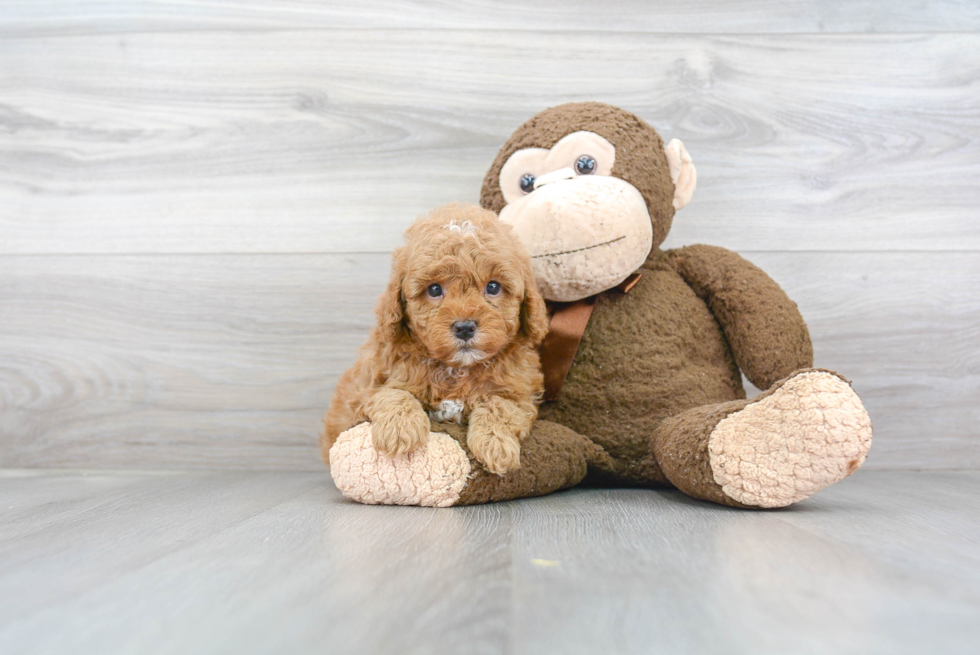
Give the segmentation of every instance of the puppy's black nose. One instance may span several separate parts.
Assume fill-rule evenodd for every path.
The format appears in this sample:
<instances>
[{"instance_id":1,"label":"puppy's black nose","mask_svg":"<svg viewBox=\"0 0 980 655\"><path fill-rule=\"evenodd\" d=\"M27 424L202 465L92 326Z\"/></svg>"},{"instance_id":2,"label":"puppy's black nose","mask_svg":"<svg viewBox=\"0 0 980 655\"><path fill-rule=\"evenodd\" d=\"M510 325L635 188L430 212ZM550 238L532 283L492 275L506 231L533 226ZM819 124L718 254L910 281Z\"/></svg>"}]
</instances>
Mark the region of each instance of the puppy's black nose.
<instances>
[{"instance_id":1,"label":"puppy's black nose","mask_svg":"<svg viewBox=\"0 0 980 655\"><path fill-rule=\"evenodd\" d=\"M455 336L464 341L470 340L475 334L477 326L476 322L472 320L466 320L464 321L458 321L453 324L452 329Z\"/></svg>"}]
</instances>

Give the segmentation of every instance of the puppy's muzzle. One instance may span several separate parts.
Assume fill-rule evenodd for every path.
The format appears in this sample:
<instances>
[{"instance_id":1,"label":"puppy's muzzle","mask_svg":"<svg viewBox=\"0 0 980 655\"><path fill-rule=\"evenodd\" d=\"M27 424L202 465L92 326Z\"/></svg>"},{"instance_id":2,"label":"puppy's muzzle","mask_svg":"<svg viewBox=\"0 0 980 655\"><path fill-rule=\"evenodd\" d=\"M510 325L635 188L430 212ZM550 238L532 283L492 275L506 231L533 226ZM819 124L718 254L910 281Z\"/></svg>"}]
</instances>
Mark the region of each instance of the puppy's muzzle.
<instances>
[{"instance_id":1,"label":"puppy's muzzle","mask_svg":"<svg viewBox=\"0 0 980 655\"><path fill-rule=\"evenodd\" d=\"M466 320L462 321L456 321L452 326L453 335L464 342L471 340L475 335L477 328L477 323L472 320Z\"/></svg>"}]
</instances>

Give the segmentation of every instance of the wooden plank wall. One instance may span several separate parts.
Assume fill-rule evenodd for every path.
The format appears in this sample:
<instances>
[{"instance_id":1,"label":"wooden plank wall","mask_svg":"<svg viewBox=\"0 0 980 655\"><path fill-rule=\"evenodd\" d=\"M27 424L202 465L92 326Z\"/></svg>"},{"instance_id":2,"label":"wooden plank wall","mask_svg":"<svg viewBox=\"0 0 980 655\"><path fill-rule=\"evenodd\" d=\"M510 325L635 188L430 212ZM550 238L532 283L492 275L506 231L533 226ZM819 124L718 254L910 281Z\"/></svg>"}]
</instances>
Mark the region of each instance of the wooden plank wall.
<instances>
[{"instance_id":1,"label":"wooden plank wall","mask_svg":"<svg viewBox=\"0 0 980 655\"><path fill-rule=\"evenodd\" d=\"M877 432L868 467L945 469L980 467L980 9L975 1L928 2L786 0L663 2L420 2L321 3L271 0L184 2L28 0L0 2L0 466L43 467L319 469L314 436L337 379L372 324L371 308L387 276L388 254L414 216L445 201L476 201L484 170L513 128L546 105L597 99L635 111L669 137L682 138L699 166L699 188L691 205L678 216L667 246L704 242L736 249L768 271L797 300L812 329L818 364L844 372L865 400Z\"/></svg>"}]
</instances>

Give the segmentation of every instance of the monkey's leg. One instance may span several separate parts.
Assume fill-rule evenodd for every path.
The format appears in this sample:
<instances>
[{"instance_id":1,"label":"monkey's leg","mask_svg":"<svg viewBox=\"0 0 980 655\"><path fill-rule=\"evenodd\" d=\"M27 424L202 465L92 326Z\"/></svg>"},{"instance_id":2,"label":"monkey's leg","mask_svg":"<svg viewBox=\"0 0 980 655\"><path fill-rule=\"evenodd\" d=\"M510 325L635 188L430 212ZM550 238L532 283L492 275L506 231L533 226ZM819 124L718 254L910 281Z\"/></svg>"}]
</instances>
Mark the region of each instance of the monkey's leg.
<instances>
[{"instance_id":1,"label":"monkey's leg","mask_svg":"<svg viewBox=\"0 0 980 655\"><path fill-rule=\"evenodd\" d=\"M776 383L768 390L755 398L693 408L663 421L653 440L653 451L658 463L672 484L691 496L733 506L772 508L793 504L848 476L863 464L871 443L872 431L870 420L859 398L844 378L830 371L803 369Z\"/></svg>"},{"instance_id":2,"label":"monkey's leg","mask_svg":"<svg viewBox=\"0 0 980 655\"><path fill-rule=\"evenodd\" d=\"M466 428L455 424L434 424L424 446L411 453L391 458L374 450L370 423L362 423L341 434L330 450L330 468L335 484L346 497L365 504L386 504L442 507L483 503L542 495L575 485L583 479L590 464L607 460L608 456L601 448L572 430L548 421L539 421L533 426L530 434L521 442L520 467L501 476L490 473L477 461L466 445Z\"/></svg>"}]
</instances>

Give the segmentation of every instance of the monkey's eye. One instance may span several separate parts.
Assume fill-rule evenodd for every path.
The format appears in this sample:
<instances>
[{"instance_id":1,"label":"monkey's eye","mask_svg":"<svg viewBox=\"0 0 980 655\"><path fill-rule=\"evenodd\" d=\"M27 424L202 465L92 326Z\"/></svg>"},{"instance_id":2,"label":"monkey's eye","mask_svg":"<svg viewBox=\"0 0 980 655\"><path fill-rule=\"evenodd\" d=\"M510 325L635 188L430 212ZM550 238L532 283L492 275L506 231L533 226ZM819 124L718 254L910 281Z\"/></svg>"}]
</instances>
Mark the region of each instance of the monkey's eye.
<instances>
[{"instance_id":1,"label":"monkey's eye","mask_svg":"<svg viewBox=\"0 0 980 655\"><path fill-rule=\"evenodd\" d=\"M520 186L522 191L526 194L531 193L534 189L535 177L533 174L527 173L522 176L520 180Z\"/></svg>"},{"instance_id":2,"label":"monkey's eye","mask_svg":"<svg viewBox=\"0 0 980 655\"><path fill-rule=\"evenodd\" d=\"M597 165L596 159L589 155L582 155L575 161L575 170L580 175L591 175L596 171Z\"/></svg>"},{"instance_id":3,"label":"monkey's eye","mask_svg":"<svg viewBox=\"0 0 980 655\"><path fill-rule=\"evenodd\" d=\"M441 297L443 295L443 291L442 287L438 284L432 284L427 288L427 292L430 297L435 298Z\"/></svg>"},{"instance_id":4,"label":"monkey's eye","mask_svg":"<svg viewBox=\"0 0 980 655\"><path fill-rule=\"evenodd\" d=\"M492 296L496 296L500 294L502 290L500 283L496 281L490 281L486 286L485 291L487 295Z\"/></svg>"}]
</instances>

